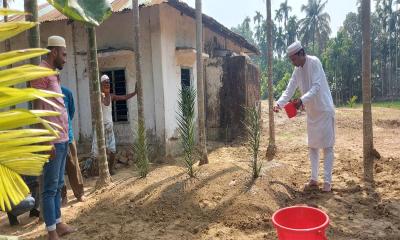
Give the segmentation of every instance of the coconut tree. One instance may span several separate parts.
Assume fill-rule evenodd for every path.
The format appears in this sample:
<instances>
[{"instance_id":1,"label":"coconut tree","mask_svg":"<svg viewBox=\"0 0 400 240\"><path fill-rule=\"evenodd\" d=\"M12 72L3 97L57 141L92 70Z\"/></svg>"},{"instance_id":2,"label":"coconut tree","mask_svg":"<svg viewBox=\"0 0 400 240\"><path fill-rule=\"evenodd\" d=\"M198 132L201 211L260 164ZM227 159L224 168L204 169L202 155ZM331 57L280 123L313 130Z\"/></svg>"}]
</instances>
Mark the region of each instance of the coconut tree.
<instances>
[{"instance_id":1,"label":"coconut tree","mask_svg":"<svg viewBox=\"0 0 400 240\"><path fill-rule=\"evenodd\" d=\"M267 40L268 46L267 50L268 54L267 53L268 75L268 85L269 119L269 144L267 150L267 158L272 159L275 155L276 152L275 137L274 112L273 111L273 95L274 97L273 91L272 68L273 59L272 36L272 29L273 25L271 17L271 0L266 1L267 7L266 5L267 13Z\"/></svg>"},{"instance_id":2,"label":"coconut tree","mask_svg":"<svg viewBox=\"0 0 400 240\"><path fill-rule=\"evenodd\" d=\"M331 32L330 25L330 17L328 13L324 12L327 2L326 1L322 3L321 0L308 0L308 4L301 7L301 11L305 12L306 17L299 21L301 38L304 45L308 46L311 42L315 53L315 45L318 44L318 53L321 53L322 49L323 49L326 42L329 38Z\"/></svg>"},{"instance_id":3,"label":"coconut tree","mask_svg":"<svg viewBox=\"0 0 400 240\"><path fill-rule=\"evenodd\" d=\"M90 91L91 89L90 97L92 106L92 116L95 129L96 133L97 141L98 153L96 158L97 160L99 172L99 178L96 184L98 188L106 186L111 183L111 177L109 172L108 165L105 143L104 126L103 121L103 117L101 105L101 94L99 76L99 71L97 53L97 47L96 34L95 27L91 26L87 26L86 28L88 39L88 56L89 78L90 84L91 86Z\"/></svg>"},{"instance_id":4,"label":"coconut tree","mask_svg":"<svg viewBox=\"0 0 400 240\"><path fill-rule=\"evenodd\" d=\"M298 32L298 24L297 17L295 16L291 16L288 21L287 28L287 43L288 45L292 43L297 39Z\"/></svg>"},{"instance_id":5,"label":"coconut tree","mask_svg":"<svg viewBox=\"0 0 400 240\"><path fill-rule=\"evenodd\" d=\"M289 13L292 9L292 7L288 5L288 0L285 0L285 2L283 2L280 4L280 8L277 10L280 11L284 22L284 26L286 30L287 28L287 22L289 18Z\"/></svg>"},{"instance_id":6,"label":"coconut tree","mask_svg":"<svg viewBox=\"0 0 400 240\"><path fill-rule=\"evenodd\" d=\"M38 22L38 11L37 0L24 0L24 6L25 12L30 13L26 15L25 16L25 20L28 21L34 22ZM28 44L30 48L40 48L40 35L39 24L34 27L28 30L27 32L27 36ZM38 57L30 59L30 63L34 65L39 65L41 59L39 55ZM38 177L39 186L39 190L40 194L42 192L43 184L43 176ZM43 209L43 205L40 201L39 205L40 209L40 217L42 220ZM27 86L29 87L31 83L27 82ZM32 108L31 104L29 104L29 108ZM8 46L10 49L11 51L11 46ZM7 48L7 43L6 45L6 50ZM42 198L40 198L41 202Z\"/></svg>"},{"instance_id":7,"label":"coconut tree","mask_svg":"<svg viewBox=\"0 0 400 240\"><path fill-rule=\"evenodd\" d=\"M275 45L275 49L278 55L279 60L280 59L284 53L286 49L286 36L282 27L278 27L277 31L275 33L275 39L274 43Z\"/></svg>"},{"instance_id":8,"label":"coconut tree","mask_svg":"<svg viewBox=\"0 0 400 240\"><path fill-rule=\"evenodd\" d=\"M197 72L197 88L198 118L198 123L199 143L200 161L200 165L208 164L208 160L206 142L205 117L204 91L203 66L203 37L202 30L203 32L202 17L202 0L196 0L196 48L197 54L196 52Z\"/></svg>"},{"instance_id":9,"label":"coconut tree","mask_svg":"<svg viewBox=\"0 0 400 240\"><path fill-rule=\"evenodd\" d=\"M262 26L264 21L262 14L258 11L256 11L256 15L253 18L253 22L256 24L255 38L256 39L258 43L260 43L264 33L263 32Z\"/></svg>"},{"instance_id":10,"label":"coconut tree","mask_svg":"<svg viewBox=\"0 0 400 240\"><path fill-rule=\"evenodd\" d=\"M29 14L25 16L26 21L38 22L38 9L37 0L24 0L24 7L25 11L29 13ZM29 30L27 36L30 49L31 48L39 48L40 46L40 34L39 25L38 25L33 28ZM35 65L39 65L40 61L40 57L36 57L38 58L32 58L30 62Z\"/></svg>"},{"instance_id":11,"label":"coconut tree","mask_svg":"<svg viewBox=\"0 0 400 240\"><path fill-rule=\"evenodd\" d=\"M371 36L370 29L371 21L370 23L371 4L370 0L362 0L361 4L362 30L362 81L363 103L363 146L364 168L364 179L367 181L373 181L373 137L372 119L371 104Z\"/></svg>"},{"instance_id":12,"label":"coconut tree","mask_svg":"<svg viewBox=\"0 0 400 240\"><path fill-rule=\"evenodd\" d=\"M140 24L139 5L138 0L132 0L132 6L134 22L134 44L133 48L135 53L136 61L136 76L137 86L138 112L138 128L137 133L138 137L135 146L135 150L137 157L138 166L141 177L145 177L149 170L148 150L146 133L145 128L144 108L143 97L143 84L141 74L141 62L140 39Z\"/></svg>"},{"instance_id":13,"label":"coconut tree","mask_svg":"<svg viewBox=\"0 0 400 240\"><path fill-rule=\"evenodd\" d=\"M11 43L9 39L5 40L5 51L11 51ZM6 9L8 8L8 0L3 0L3 8ZM4 22L8 22L8 16L6 15L4 15Z\"/></svg>"}]
</instances>

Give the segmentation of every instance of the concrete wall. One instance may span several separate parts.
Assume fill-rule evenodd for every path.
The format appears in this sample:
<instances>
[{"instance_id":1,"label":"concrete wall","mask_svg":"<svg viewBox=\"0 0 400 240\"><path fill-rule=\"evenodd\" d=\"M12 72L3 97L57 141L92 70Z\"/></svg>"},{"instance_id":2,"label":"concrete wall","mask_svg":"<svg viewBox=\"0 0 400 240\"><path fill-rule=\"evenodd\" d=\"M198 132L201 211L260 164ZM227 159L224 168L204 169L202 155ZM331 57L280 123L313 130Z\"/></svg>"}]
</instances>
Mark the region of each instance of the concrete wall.
<instances>
[{"instance_id":1,"label":"concrete wall","mask_svg":"<svg viewBox=\"0 0 400 240\"><path fill-rule=\"evenodd\" d=\"M179 149L179 145L177 129L177 123L176 119L178 108L179 91L181 88L181 66L176 64L176 47L184 47L193 48L195 45L194 23L193 19L185 16L181 16L179 12L166 4L156 6L160 8L162 57L162 64L164 91L165 123L166 155L175 155ZM183 66L192 70L192 76L196 71L195 63L191 66ZM196 90L196 77L193 77L192 85Z\"/></svg>"}]
</instances>

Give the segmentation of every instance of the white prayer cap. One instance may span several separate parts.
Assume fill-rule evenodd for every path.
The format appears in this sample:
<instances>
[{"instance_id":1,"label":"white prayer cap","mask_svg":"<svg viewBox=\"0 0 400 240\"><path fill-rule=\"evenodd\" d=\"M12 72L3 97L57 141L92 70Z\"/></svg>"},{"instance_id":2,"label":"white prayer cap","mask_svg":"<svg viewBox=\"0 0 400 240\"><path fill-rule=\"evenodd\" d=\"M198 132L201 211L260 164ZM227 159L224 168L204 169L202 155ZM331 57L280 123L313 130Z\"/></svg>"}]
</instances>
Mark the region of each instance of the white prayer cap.
<instances>
[{"instance_id":1,"label":"white prayer cap","mask_svg":"<svg viewBox=\"0 0 400 240\"><path fill-rule=\"evenodd\" d=\"M101 83L106 82L107 81L108 83L110 79L109 79L108 75L105 74L101 76Z\"/></svg>"},{"instance_id":2,"label":"white prayer cap","mask_svg":"<svg viewBox=\"0 0 400 240\"><path fill-rule=\"evenodd\" d=\"M65 39L63 37L59 36L51 36L48 38L48 42L47 46L50 47L66 47Z\"/></svg>"},{"instance_id":3,"label":"white prayer cap","mask_svg":"<svg viewBox=\"0 0 400 240\"><path fill-rule=\"evenodd\" d=\"M287 49L287 55L290 56L294 55L295 54L303 48L300 42L298 41L296 41L290 45Z\"/></svg>"}]
</instances>

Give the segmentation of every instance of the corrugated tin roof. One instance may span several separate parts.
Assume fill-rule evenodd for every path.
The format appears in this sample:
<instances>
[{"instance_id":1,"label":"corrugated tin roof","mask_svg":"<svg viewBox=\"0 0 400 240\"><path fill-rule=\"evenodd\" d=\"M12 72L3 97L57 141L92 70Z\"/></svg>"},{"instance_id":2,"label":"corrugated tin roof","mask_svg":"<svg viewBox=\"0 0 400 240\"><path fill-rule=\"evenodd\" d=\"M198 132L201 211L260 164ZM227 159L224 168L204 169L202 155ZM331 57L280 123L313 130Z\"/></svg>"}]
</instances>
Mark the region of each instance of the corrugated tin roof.
<instances>
[{"instance_id":1,"label":"corrugated tin roof","mask_svg":"<svg viewBox=\"0 0 400 240\"><path fill-rule=\"evenodd\" d=\"M43 4L41 4L38 8L39 23L40 22L50 22L54 21L67 20L67 17L65 16L53 7L48 3L47 2ZM132 1L130 0L114 0L111 4L113 13L114 12L120 12L128 9L132 9ZM143 6L150 6L158 4L159 4L165 1L162 0L139 0L139 4ZM9 18L9 21L22 21L26 18L23 16L15 16Z\"/></svg>"},{"instance_id":2,"label":"corrugated tin roof","mask_svg":"<svg viewBox=\"0 0 400 240\"><path fill-rule=\"evenodd\" d=\"M248 42L245 38L238 34L233 32L229 29L211 17L203 14L203 22L205 26L225 36L230 37L234 41L240 44L255 53L259 54L258 48ZM195 18L195 10L187 4L179 0L139 0L140 7L146 7L156 5L165 2L179 11L186 15L190 17ZM55 21L68 20L65 16L49 4L45 2L38 7L39 22L51 22ZM121 12L127 10L132 9L132 0L114 0L111 4L113 12ZM8 21L24 21L24 16L11 16Z\"/></svg>"}]
</instances>

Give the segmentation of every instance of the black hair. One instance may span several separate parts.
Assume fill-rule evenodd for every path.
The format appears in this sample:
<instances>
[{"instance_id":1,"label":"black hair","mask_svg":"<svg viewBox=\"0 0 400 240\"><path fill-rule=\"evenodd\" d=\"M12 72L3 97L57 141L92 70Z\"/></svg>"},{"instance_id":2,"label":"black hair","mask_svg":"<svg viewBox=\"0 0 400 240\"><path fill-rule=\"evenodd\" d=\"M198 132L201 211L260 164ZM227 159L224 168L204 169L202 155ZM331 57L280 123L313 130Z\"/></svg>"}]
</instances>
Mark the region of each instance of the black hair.
<instances>
[{"instance_id":1,"label":"black hair","mask_svg":"<svg viewBox=\"0 0 400 240\"><path fill-rule=\"evenodd\" d=\"M58 50L56 51L58 52L60 48L63 48L59 46L48 46L47 49L51 51L54 49Z\"/></svg>"},{"instance_id":2,"label":"black hair","mask_svg":"<svg viewBox=\"0 0 400 240\"><path fill-rule=\"evenodd\" d=\"M298 56L305 56L305 51L303 48L299 50L296 54Z\"/></svg>"}]
</instances>

